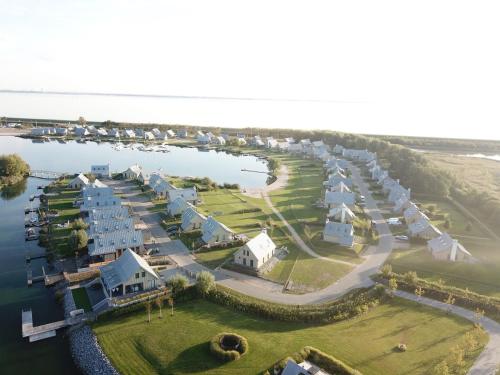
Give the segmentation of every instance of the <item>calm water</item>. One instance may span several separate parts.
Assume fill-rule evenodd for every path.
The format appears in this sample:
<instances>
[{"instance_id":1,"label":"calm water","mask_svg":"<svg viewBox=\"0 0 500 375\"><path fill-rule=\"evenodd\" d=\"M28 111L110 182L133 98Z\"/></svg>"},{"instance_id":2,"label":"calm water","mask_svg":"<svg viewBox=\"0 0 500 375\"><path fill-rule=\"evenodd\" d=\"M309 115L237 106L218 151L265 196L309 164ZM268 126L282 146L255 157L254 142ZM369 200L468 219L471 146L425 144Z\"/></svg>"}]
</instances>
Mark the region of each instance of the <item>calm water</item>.
<instances>
[{"instance_id":1,"label":"calm water","mask_svg":"<svg viewBox=\"0 0 500 375\"><path fill-rule=\"evenodd\" d=\"M26 282L26 269L25 256L28 251L32 254L43 253L43 249L39 248L35 241L29 242L24 242L24 209L27 205L29 196L37 191L37 186L47 184L43 181L31 178L11 189L2 191L0 195L0 332L0 374L13 374L17 375L30 374L72 374L78 373L72 361L67 342L63 332L58 332L56 337L40 342L30 343L25 339L21 339L21 308L32 307L34 323L38 325L61 319L63 315L62 309L56 303L53 297L51 289L47 289L41 283L37 283L28 289ZM41 274L41 267L46 264L44 260L32 261L33 275Z\"/></svg>"},{"instance_id":2,"label":"calm water","mask_svg":"<svg viewBox=\"0 0 500 375\"><path fill-rule=\"evenodd\" d=\"M500 155L487 155L479 153L475 153L477 154L471 154L463 155L467 157L478 158L486 159L496 161L500 161Z\"/></svg>"},{"instance_id":3,"label":"calm water","mask_svg":"<svg viewBox=\"0 0 500 375\"><path fill-rule=\"evenodd\" d=\"M260 173L242 172L241 169L255 170L267 172L267 165L264 161L253 156L239 156L213 150L207 151L200 151L195 148L169 146L170 153L146 152L137 150L125 149L118 151L113 148L113 144L105 142L100 143L88 142L84 144L73 141L64 144L57 141L38 143L32 140L8 136L0 137L0 154L18 153L29 163L32 169L71 173L84 172L89 171L91 164L111 164L111 170L115 172L122 172L131 165L137 163L150 171L162 170L163 172L173 176L185 176L208 177L219 183L238 183L243 187L256 187L265 186L267 174Z\"/></svg>"}]
</instances>

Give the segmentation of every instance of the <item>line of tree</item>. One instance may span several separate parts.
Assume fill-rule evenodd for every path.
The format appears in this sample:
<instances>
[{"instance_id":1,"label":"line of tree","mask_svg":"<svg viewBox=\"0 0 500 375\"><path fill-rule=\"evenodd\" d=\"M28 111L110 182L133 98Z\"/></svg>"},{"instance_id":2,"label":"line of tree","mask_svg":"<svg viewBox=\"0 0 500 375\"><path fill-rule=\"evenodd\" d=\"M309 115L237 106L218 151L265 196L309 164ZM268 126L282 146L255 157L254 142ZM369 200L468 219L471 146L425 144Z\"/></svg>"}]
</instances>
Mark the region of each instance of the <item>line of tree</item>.
<instances>
[{"instance_id":1,"label":"line of tree","mask_svg":"<svg viewBox=\"0 0 500 375\"><path fill-rule=\"evenodd\" d=\"M12 154L8 155L0 155L0 185L9 185L16 184L29 175L30 169L29 165L17 154Z\"/></svg>"}]
</instances>

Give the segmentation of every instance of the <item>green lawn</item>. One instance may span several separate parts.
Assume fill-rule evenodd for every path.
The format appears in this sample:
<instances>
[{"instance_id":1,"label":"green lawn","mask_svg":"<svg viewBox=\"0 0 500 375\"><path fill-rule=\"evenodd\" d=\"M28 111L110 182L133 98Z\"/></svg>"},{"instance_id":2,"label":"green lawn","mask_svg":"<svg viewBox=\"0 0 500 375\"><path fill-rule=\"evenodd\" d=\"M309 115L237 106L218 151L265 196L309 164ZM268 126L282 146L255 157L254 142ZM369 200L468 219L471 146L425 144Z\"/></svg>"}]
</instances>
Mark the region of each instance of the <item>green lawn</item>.
<instances>
[{"instance_id":1,"label":"green lawn","mask_svg":"<svg viewBox=\"0 0 500 375\"><path fill-rule=\"evenodd\" d=\"M467 332L473 329L472 324L462 319L400 299L394 299L357 318L333 324L313 325L265 320L252 315L236 312L203 300L197 300L176 305L174 317L164 312L164 318L159 320L157 310L153 311L152 323L147 323L146 312L141 312L119 319L95 323L93 328L102 347L120 373L125 374L191 374L196 373L219 374L257 374L268 368L278 360L297 351L306 345L310 345L336 357L365 374L429 374L434 365L447 356L452 347L460 343ZM208 340L219 332L235 332L247 337L250 351L239 360L231 363L223 364L210 355L208 348ZM407 343L408 352L400 353L393 349L400 342ZM487 337L481 336L482 346ZM467 358L469 366L472 358Z\"/></svg>"},{"instance_id":2,"label":"green lawn","mask_svg":"<svg viewBox=\"0 0 500 375\"><path fill-rule=\"evenodd\" d=\"M199 263L204 265L209 268L214 269L219 266L227 260L231 259L234 252L240 247L230 247L228 248L199 252L196 253L196 261Z\"/></svg>"},{"instance_id":3,"label":"green lawn","mask_svg":"<svg viewBox=\"0 0 500 375\"><path fill-rule=\"evenodd\" d=\"M87 312L92 311L92 307L85 288L81 287L83 288L72 289L73 298L77 309L83 309Z\"/></svg>"}]
</instances>

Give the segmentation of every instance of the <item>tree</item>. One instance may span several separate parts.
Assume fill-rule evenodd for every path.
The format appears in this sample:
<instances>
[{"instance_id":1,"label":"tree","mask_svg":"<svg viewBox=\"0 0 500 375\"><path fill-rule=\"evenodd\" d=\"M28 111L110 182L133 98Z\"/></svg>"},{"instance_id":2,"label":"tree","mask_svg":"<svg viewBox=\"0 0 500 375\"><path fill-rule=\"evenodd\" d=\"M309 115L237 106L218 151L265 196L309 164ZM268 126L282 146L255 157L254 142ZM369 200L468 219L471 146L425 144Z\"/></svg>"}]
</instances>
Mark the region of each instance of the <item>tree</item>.
<instances>
[{"instance_id":1,"label":"tree","mask_svg":"<svg viewBox=\"0 0 500 375\"><path fill-rule=\"evenodd\" d=\"M391 264L386 264L382 267L381 271L382 275L386 278L389 278L392 274L392 268Z\"/></svg>"},{"instance_id":2,"label":"tree","mask_svg":"<svg viewBox=\"0 0 500 375\"><path fill-rule=\"evenodd\" d=\"M69 242L69 243L71 247L75 252L79 252L80 251L86 247L88 242L88 236L85 230L81 229L79 230L73 230L70 235Z\"/></svg>"},{"instance_id":3,"label":"tree","mask_svg":"<svg viewBox=\"0 0 500 375\"><path fill-rule=\"evenodd\" d=\"M448 365L446 361L442 361L436 365L433 370L433 374L436 375L450 375L450 371Z\"/></svg>"},{"instance_id":4,"label":"tree","mask_svg":"<svg viewBox=\"0 0 500 375\"><path fill-rule=\"evenodd\" d=\"M464 337L463 342L464 349L466 357L467 356L471 356L473 353L478 347L478 341L475 336L475 334L471 332L467 332Z\"/></svg>"},{"instance_id":5,"label":"tree","mask_svg":"<svg viewBox=\"0 0 500 375\"><path fill-rule=\"evenodd\" d=\"M187 286L189 282L187 278L183 275L179 274L176 274L176 275L169 280L168 280L167 284L170 288L172 292L173 295L177 295L186 289Z\"/></svg>"},{"instance_id":6,"label":"tree","mask_svg":"<svg viewBox=\"0 0 500 375\"><path fill-rule=\"evenodd\" d=\"M148 317L148 323L152 322L151 321L151 311L152 307L151 305L151 301L147 300L145 303L145 307Z\"/></svg>"},{"instance_id":7,"label":"tree","mask_svg":"<svg viewBox=\"0 0 500 375\"><path fill-rule=\"evenodd\" d=\"M163 295L158 295L155 300L155 304L159 309L159 317L162 318L162 307L164 299Z\"/></svg>"},{"instance_id":8,"label":"tree","mask_svg":"<svg viewBox=\"0 0 500 375\"><path fill-rule=\"evenodd\" d=\"M423 287L419 286L415 289L415 295L417 296L417 300L421 301L420 300L422 296L425 292L422 288Z\"/></svg>"},{"instance_id":9,"label":"tree","mask_svg":"<svg viewBox=\"0 0 500 375\"><path fill-rule=\"evenodd\" d=\"M169 296L167 300L169 305L171 308L171 316L173 316L174 312L174 300L172 296Z\"/></svg>"},{"instance_id":10,"label":"tree","mask_svg":"<svg viewBox=\"0 0 500 375\"><path fill-rule=\"evenodd\" d=\"M78 231L79 230L84 230L88 228L88 224L86 223L85 222L82 218L79 218L74 221L73 220L72 227L73 229Z\"/></svg>"},{"instance_id":11,"label":"tree","mask_svg":"<svg viewBox=\"0 0 500 375\"><path fill-rule=\"evenodd\" d=\"M17 154L12 154L8 155L4 155L0 156L0 177L6 177L25 176L29 175L30 169L29 165Z\"/></svg>"},{"instance_id":12,"label":"tree","mask_svg":"<svg viewBox=\"0 0 500 375\"><path fill-rule=\"evenodd\" d=\"M82 126L85 125L87 121L86 120L83 116L80 116L78 119L79 126L80 125Z\"/></svg>"},{"instance_id":13,"label":"tree","mask_svg":"<svg viewBox=\"0 0 500 375\"><path fill-rule=\"evenodd\" d=\"M206 296L215 286L215 279L213 275L209 272L207 271L202 271L196 275L196 287L198 291L202 296Z\"/></svg>"},{"instance_id":14,"label":"tree","mask_svg":"<svg viewBox=\"0 0 500 375\"><path fill-rule=\"evenodd\" d=\"M476 308L474 315L474 316L476 320L476 324L479 324L481 320L485 313L485 311L479 308Z\"/></svg>"},{"instance_id":15,"label":"tree","mask_svg":"<svg viewBox=\"0 0 500 375\"><path fill-rule=\"evenodd\" d=\"M447 218L444 223L444 227L447 229L450 229L451 227L451 223L449 219Z\"/></svg>"},{"instance_id":16,"label":"tree","mask_svg":"<svg viewBox=\"0 0 500 375\"><path fill-rule=\"evenodd\" d=\"M408 271L408 272L404 274L404 279L406 283L410 285L414 285L417 282L418 278L417 273L414 271Z\"/></svg>"},{"instance_id":17,"label":"tree","mask_svg":"<svg viewBox=\"0 0 500 375\"><path fill-rule=\"evenodd\" d=\"M454 371L451 373L456 374L460 374L462 371L466 363L464 357L464 350L457 345L457 346L453 347L448 358L448 361L449 367Z\"/></svg>"},{"instance_id":18,"label":"tree","mask_svg":"<svg viewBox=\"0 0 500 375\"><path fill-rule=\"evenodd\" d=\"M389 281L389 288L391 292L391 296L394 296L394 292L397 290L398 286L397 280L395 278L391 278Z\"/></svg>"},{"instance_id":19,"label":"tree","mask_svg":"<svg viewBox=\"0 0 500 375\"><path fill-rule=\"evenodd\" d=\"M447 298L443 301L444 303L448 304L447 314L448 313L450 313L453 305L455 304L455 299L451 293L449 293Z\"/></svg>"}]
</instances>

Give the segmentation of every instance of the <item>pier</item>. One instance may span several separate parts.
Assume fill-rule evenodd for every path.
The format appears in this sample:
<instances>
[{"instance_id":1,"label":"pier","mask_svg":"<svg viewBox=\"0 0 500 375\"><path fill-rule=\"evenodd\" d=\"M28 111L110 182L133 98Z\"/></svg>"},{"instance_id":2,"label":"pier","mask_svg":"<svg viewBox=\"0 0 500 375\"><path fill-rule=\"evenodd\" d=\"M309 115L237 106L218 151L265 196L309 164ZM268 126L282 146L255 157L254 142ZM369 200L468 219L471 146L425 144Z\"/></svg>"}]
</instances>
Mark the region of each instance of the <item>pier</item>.
<instances>
[{"instance_id":1,"label":"pier","mask_svg":"<svg viewBox=\"0 0 500 375\"><path fill-rule=\"evenodd\" d=\"M243 168L242 170L241 168L241 171L246 172L258 173L265 174L269 174L269 172L263 171L252 170Z\"/></svg>"},{"instance_id":2,"label":"pier","mask_svg":"<svg viewBox=\"0 0 500 375\"><path fill-rule=\"evenodd\" d=\"M65 173L59 172L50 171L42 170L31 170L30 173L30 177L35 177L35 178L52 180L57 179L58 179L66 174Z\"/></svg>"},{"instance_id":3,"label":"pier","mask_svg":"<svg viewBox=\"0 0 500 375\"><path fill-rule=\"evenodd\" d=\"M52 286L53 285L60 281L64 280L64 275L61 271L61 273L51 274L46 274L44 267L42 265L42 272L43 274L39 276L33 276L31 267L28 264L27 271L27 285L31 287L33 283L37 282L41 282L43 281L46 287ZM34 258L29 258L32 259Z\"/></svg>"},{"instance_id":4,"label":"pier","mask_svg":"<svg viewBox=\"0 0 500 375\"><path fill-rule=\"evenodd\" d=\"M86 316L83 314L75 317L71 317L66 319L42 325L36 326L33 325L33 317L31 309L24 310L23 308L22 313L22 338L29 338L29 342L33 342L41 340L52 337L56 336L56 330L73 325L78 324L86 320Z\"/></svg>"}]
</instances>

